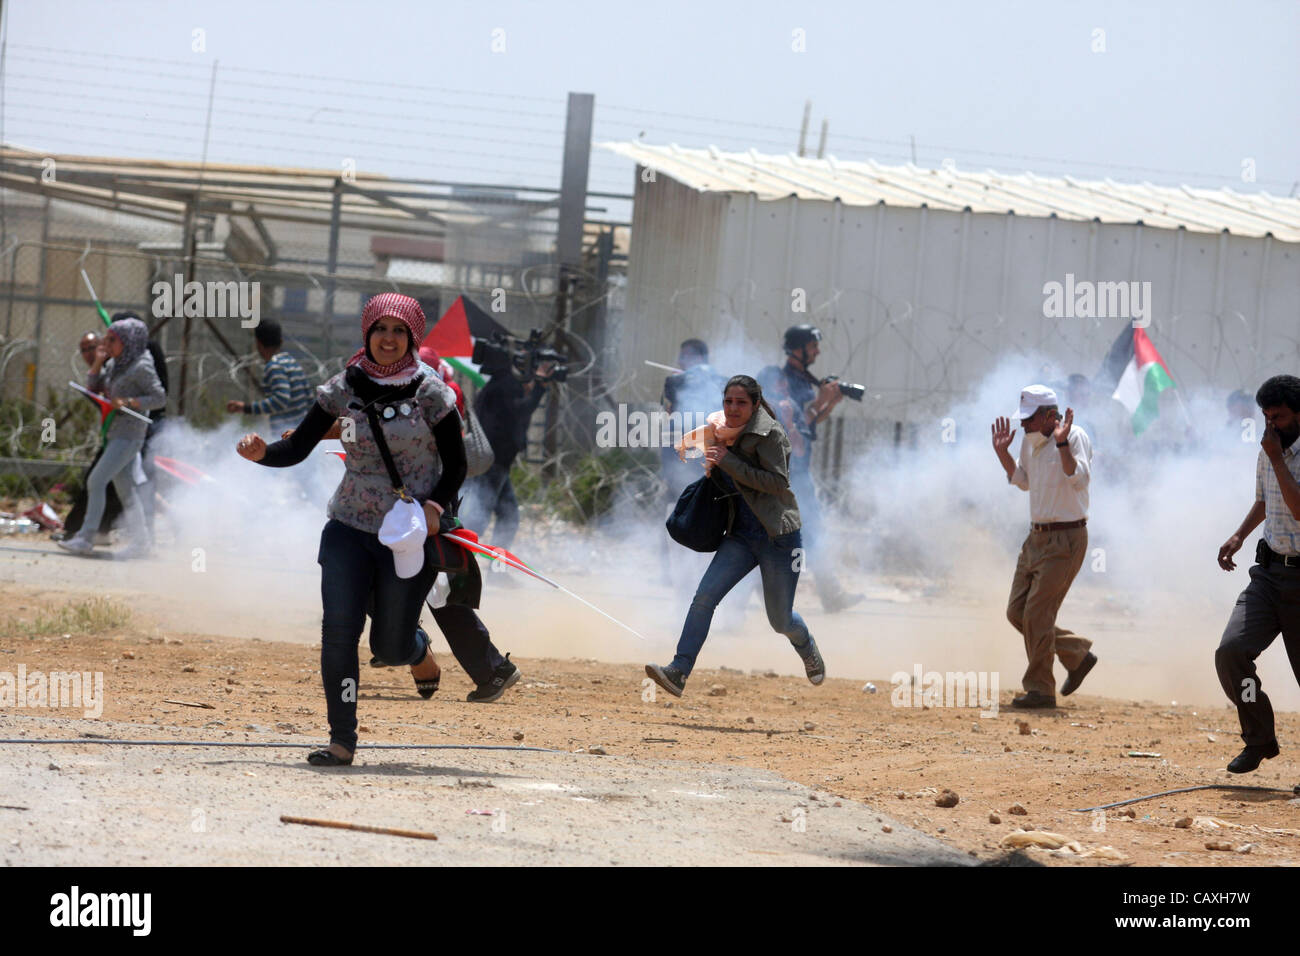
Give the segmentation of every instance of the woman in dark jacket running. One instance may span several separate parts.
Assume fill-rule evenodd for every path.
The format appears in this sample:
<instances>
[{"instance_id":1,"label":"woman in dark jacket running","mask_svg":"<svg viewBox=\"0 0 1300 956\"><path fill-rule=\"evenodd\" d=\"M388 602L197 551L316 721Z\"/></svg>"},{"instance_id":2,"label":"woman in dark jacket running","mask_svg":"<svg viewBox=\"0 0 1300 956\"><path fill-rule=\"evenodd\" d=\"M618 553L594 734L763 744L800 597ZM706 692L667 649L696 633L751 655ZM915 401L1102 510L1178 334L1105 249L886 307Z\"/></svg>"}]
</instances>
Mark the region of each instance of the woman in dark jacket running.
<instances>
[{"instance_id":1,"label":"woman in dark jacket running","mask_svg":"<svg viewBox=\"0 0 1300 956\"><path fill-rule=\"evenodd\" d=\"M704 467L726 491L736 493L728 499L735 504L732 522L701 581L688 612L672 663L664 666L647 663L645 673L673 696L680 696L707 637L714 610L723 597L757 566L760 570L767 614L773 630L786 635L804 662L806 674L813 685L821 684L825 676L825 665L802 617L793 610L793 599L803 561L798 506L788 478L790 442L754 378L740 374L728 380L723 395L723 412L709 415L709 424L685 437L679 451L693 444L704 447Z\"/></svg>"},{"instance_id":2,"label":"woman in dark jacket running","mask_svg":"<svg viewBox=\"0 0 1300 956\"><path fill-rule=\"evenodd\" d=\"M370 646L375 656L390 666L411 665L417 689L427 699L436 687L439 673L424 632L417 628L422 602L439 570L431 537L425 540L422 554L388 545L378 534L398 499L366 413L373 409L405 491L422 506L427 530L436 536L443 514L451 508L467 471L464 446L453 392L433 370L419 361L415 351L424 335L425 316L414 298L385 292L368 300L361 319L363 345L343 371L319 387L315 403L289 437L268 445L256 434L245 435L236 446L241 456L270 467L286 467L301 462L339 419L343 419L341 439L347 451L344 477L330 501L319 550L323 610L321 664L330 728L330 746L309 753L308 762L319 765L350 765L357 743L358 644L367 613L371 614ZM439 625L468 641L488 640L487 631L473 609L478 606L482 580L472 554L466 571L455 576L447 607L440 609Z\"/></svg>"}]
</instances>

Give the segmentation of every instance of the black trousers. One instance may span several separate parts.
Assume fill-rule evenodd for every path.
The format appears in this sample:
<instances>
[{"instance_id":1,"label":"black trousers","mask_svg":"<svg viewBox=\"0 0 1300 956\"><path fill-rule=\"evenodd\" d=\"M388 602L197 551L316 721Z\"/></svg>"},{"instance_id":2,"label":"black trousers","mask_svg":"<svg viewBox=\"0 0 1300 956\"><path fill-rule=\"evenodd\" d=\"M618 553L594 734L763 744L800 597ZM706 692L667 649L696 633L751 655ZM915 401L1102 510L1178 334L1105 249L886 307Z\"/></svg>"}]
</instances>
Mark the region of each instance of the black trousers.
<instances>
[{"instance_id":1,"label":"black trousers","mask_svg":"<svg viewBox=\"0 0 1300 956\"><path fill-rule=\"evenodd\" d=\"M439 570L428 561L417 575L406 579L397 577L391 551L379 541L377 534L365 532L331 519L322 530L318 559L321 568L322 620L321 672L327 707L331 741L353 750L357 741L357 703L359 687L358 646L368 613L371 617L369 644L372 654L390 666L412 665L424 659L428 644L417 632L422 605ZM487 632L472 607L452 604L435 612L435 619L453 647L467 648L467 659L474 660L474 650L489 642ZM475 661L475 672L482 672Z\"/></svg>"},{"instance_id":2,"label":"black trousers","mask_svg":"<svg viewBox=\"0 0 1300 956\"><path fill-rule=\"evenodd\" d=\"M496 668L504 662L504 658L492 642L487 628L472 608L462 605L445 605L436 609L430 606L429 610L442 633L456 661L476 685L489 683Z\"/></svg>"},{"instance_id":3,"label":"black trousers","mask_svg":"<svg viewBox=\"0 0 1300 956\"><path fill-rule=\"evenodd\" d=\"M1300 568L1290 568L1274 563L1267 568L1257 563L1249 569L1250 583L1239 595L1215 655L1216 669L1224 691L1237 709L1245 744L1264 745L1275 740L1274 710L1259 681L1255 661L1281 633L1293 672L1300 681Z\"/></svg>"}]
</instances>

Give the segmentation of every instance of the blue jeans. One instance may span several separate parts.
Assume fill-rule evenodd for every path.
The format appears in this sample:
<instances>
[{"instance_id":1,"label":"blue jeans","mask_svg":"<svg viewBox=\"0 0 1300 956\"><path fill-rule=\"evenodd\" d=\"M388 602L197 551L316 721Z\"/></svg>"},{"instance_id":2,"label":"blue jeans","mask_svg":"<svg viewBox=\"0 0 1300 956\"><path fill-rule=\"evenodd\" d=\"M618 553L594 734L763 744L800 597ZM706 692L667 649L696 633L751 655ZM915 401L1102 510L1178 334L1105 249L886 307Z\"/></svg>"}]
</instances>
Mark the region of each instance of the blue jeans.
<instances>
[{"instance_id":1,"label":"blue jeans","mask_svg":"<svg viewBox=\"0 0 1300 956\"><path fill-rule=\"evenodd\" d=\"M795 647L803 647L811 637L805 623L792 607L799 574L795 567L794 549L801 548L801 532L797 530L773 539L761 536L726 535L699 584L685 621L672 666L688 677L706 640L715 609L722 598L756 566L760 569L768 621L774 630L785 635Z\"/></svg>"},{"instance_id":2,"label":"blue jeans","mask_svg":"<svg viewBox=\"0 0 1300 956\"><path fill-rule=\"evenodd\" d=\"M133 462L143 443L143 439L130 439L114 438L107 441L97 462L91 470L87 480L87 502L85 516L76 537L92 542L99 528L106 504L107 486L112 484L120 501L132 544L144 545L149 542L141 496L136 494L132 472Z\"/></svg>"}]
</instances>

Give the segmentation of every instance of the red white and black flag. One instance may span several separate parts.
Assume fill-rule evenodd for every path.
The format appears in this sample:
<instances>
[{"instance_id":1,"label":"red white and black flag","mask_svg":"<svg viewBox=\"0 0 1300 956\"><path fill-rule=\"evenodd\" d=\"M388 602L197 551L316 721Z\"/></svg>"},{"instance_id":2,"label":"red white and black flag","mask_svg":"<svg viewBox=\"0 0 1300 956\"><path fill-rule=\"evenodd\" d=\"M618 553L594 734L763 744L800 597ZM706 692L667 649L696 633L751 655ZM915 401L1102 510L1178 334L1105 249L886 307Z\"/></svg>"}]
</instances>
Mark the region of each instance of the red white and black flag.
<instances>
[{"instance_id":1,"label":"red white and black flag","mask_svg":"<svg viewBox=\"0 0 1300 956\"><path fill-rule=\"evenodd\" d=\"M1176 387L1164 361L1146 334L1145 329L1126 326L1114 342L1097 376L1096 387L1102 391L1113 389L1111 397L1121 402L1130 413L1134 434L1140 434L1159 416L1159 394L1166 389Z\"/></svg>"}]
</instances>

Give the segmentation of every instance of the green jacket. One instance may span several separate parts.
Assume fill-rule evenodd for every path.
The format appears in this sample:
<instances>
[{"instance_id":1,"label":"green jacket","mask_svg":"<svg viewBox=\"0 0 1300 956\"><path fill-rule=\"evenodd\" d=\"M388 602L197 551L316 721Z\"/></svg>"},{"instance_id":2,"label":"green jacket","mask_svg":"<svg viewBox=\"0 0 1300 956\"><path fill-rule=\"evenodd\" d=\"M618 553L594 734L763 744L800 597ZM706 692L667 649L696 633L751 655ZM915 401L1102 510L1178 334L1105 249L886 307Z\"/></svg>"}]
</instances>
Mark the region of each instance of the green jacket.
<instances>
[{"instance_id":1,"label":"green jacket","mask_svg":"<svg viewBox=\"0 0 1300 956\"><path fill-rule=\"evenodd\" d=\"M789 483L788 464L792 446L783 427L759 405L727 454L718 466L733 479L743 497L770 537L774 538L800 529L801 523L797 502ZM735 450L760 466L756 468L729 451Z\"/></svg>"}]
</instances>

